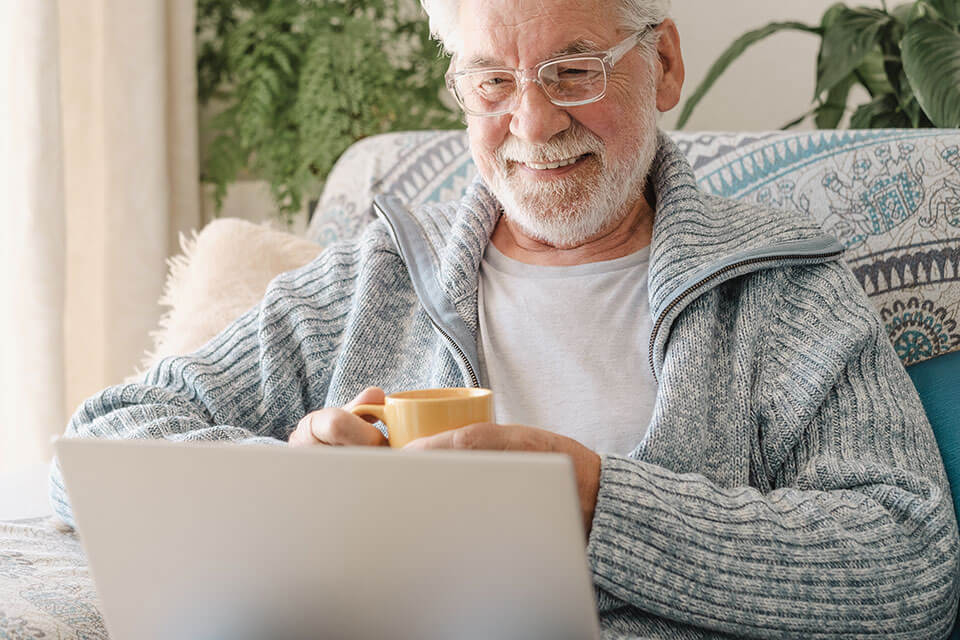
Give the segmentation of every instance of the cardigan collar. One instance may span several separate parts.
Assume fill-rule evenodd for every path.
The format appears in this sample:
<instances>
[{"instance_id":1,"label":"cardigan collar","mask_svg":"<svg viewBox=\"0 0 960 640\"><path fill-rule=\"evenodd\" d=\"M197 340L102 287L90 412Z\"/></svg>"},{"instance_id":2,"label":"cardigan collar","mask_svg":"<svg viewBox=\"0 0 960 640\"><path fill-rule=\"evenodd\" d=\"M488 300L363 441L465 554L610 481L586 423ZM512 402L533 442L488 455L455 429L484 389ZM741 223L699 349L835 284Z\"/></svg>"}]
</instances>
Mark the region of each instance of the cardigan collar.
<instances>
[{"instance_id":1,"label":"cardigan collar","mask_svg":"<svg viewBox=\"0 0 960 640\"><path fill-rule=\"evenodd\" d=\"M648 285L651 312L655 318L663 314L666 306L696 278L735 261L738 256L775 252L777 247L790 247L793 253L839 247L831 237L825 235L813 218L794 212L766 208L709 195L699 188L691 166L682 152L667 134L658 130L658 150L651 167L650 178L655 198L655 213ZM455 303L476 293L480 261L503 209L479 176L473 182L462 199L454 205L422 208L418 215L433 247L441 286Z\"/></svg>"}]
</instances>

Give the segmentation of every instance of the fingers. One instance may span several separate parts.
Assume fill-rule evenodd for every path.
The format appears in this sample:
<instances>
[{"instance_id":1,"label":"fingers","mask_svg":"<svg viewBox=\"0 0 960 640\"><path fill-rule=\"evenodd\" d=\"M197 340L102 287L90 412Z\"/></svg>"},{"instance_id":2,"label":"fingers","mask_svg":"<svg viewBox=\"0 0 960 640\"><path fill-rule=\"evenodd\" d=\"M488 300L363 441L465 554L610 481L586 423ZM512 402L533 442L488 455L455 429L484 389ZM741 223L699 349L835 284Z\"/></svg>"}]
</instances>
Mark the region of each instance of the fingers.
<instances>
[{"instance_id":1,"label":"fingers","mask_svg":"<svg viewBox=\"0 0 960 640\"><path fill-rule=\"evenodd\" d=\"M511 449L512 437L511 428L490 423L477 423L467 426L442 432L437 434L412 441L403 447L404 450L459 449L496 450Z\"/></svg>"},{"instance_id":2,"label":"fingers","mask_svg":"<svg viewBox=\"0 0 960 640\"><path fill-rule=\"evenodd\" d=\"M385 393L381 388L375 387L367 387L344 407L345 411L349 411L355 407L362 404L384 404L385 400ZM362 418L370 423L374 423L378 420L372 416Z\"/></svg>"},{"instance_id":3,"label":"fingers","mask_svg":"<svg viewBox=\"0 0 960 640\"><path fill-rule=\"evenodd\" d=\"M377 428L372 425L376 418L361 418L349 412L350 408L360 404L382 404L384 400L384 393L382 389L372 387L364 390L344 408L326 408L309 413L301 419L288 441L289 446L388 446L388 442Z\"/></svg>"},{"instance_id":4,"label":"fingers","mask_svg":"<svg viewBox=\"0 0 960 640\"><path fill-rule=\"evenodd\" d=\"M421 451L435 449L450 449L454 448L452 430L431 436L423 437L411 441L402 447L402 450L417 451Z\"/></svg>"},{"instance_id":5,"label":"fingers","mask_svg":"<svg viewBox=\"0 0 960 640\"><path fill-rule=\"evenodd\" d=\"M306 418L311 435L321 444L333 446L384 446L388 443L380 431L367 420L342 409L335 408L323 410L309 414Z\"/></svg>"}]
</instances>

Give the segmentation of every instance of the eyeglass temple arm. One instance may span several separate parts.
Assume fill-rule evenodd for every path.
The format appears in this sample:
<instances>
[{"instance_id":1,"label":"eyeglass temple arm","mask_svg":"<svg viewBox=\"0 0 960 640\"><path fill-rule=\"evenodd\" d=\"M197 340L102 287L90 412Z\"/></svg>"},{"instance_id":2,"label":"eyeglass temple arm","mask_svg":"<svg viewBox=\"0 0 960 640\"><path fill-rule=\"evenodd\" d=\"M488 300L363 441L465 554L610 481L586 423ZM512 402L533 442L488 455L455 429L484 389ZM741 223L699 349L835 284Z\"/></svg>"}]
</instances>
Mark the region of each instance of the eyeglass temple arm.
<instances>
[{"instance_id":1,"label":"eyeglass temple arm","mask_svg":"<svg viewBox=\"0 0 960 640\"><path fill-rule=\"evenodd\" d=\"M636 46L642 37L660 25L647 25L646 27L632 35L616 46L608 51L608 55L607 59L609 64L614 64L620 60L629 50Z\"/></svg>"}]
</instances>

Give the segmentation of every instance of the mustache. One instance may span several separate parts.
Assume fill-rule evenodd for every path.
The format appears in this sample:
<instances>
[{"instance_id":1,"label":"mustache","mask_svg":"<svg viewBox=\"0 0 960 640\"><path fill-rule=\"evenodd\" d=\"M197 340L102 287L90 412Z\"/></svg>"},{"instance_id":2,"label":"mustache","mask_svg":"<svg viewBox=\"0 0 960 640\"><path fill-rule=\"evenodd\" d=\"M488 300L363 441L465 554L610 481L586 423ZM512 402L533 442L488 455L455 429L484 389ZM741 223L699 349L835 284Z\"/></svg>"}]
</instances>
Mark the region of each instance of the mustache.
<instances>
[{"instance_id":1,"label":"mustache","mask_svg":"<svg viewBox=\"0 0 960 640\"><path fill-rule=\"evenodd\" d=\"M509 162L525 162L544 163L578 157L587 154L595 154L602 162L603 158L603 142L599 137L581 125L575 124L559 134L545 144L535 145L523 142L510 133L495 153L496 158L501 167L506 167Z\"/></svg>"}]
</instances>

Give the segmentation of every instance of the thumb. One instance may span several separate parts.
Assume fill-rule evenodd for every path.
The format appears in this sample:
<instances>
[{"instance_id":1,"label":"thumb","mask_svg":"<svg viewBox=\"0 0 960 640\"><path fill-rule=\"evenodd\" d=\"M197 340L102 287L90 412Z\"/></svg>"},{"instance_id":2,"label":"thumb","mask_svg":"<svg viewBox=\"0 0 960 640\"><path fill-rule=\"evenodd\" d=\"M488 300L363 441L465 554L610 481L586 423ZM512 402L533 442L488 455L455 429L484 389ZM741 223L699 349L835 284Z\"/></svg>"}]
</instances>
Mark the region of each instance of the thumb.
<instances>
[{"instance_id":1,"label":"thumb","mask_svg":"<svg viewBox=\"0 0 960 640\"><path fill-rule=\"evenodd\" d=\"M344 407L348 411L361 404L375 404L382 405L385 401L385 392L380 387L367 387ZM367 422L377 422L372 417Z\"/></svg>"}]
</instances>

